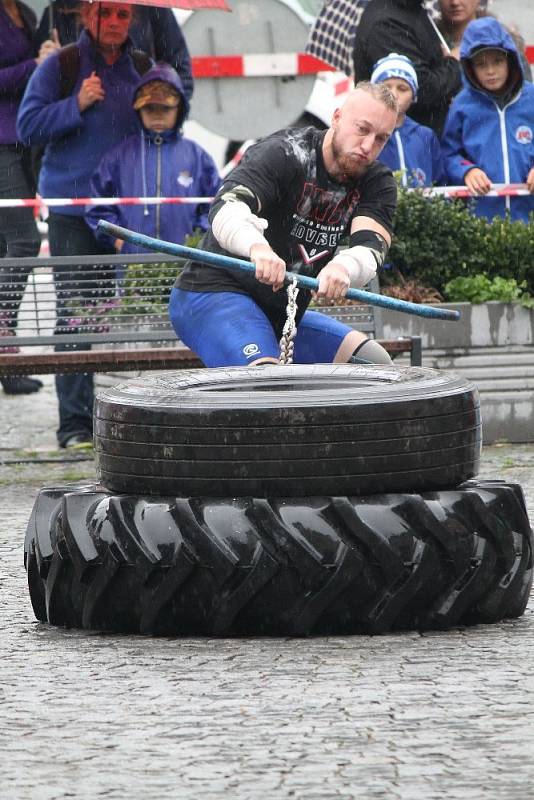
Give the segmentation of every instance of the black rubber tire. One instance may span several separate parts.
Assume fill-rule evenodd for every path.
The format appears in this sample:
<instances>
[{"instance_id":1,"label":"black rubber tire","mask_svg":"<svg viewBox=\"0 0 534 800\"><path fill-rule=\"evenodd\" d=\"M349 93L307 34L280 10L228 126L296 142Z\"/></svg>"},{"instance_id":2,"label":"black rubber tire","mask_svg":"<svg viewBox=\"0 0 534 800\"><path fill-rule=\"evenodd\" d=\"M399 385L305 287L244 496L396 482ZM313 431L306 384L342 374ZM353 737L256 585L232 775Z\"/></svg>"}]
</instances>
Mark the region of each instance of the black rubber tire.
<instances>
[{"instance_id":1,"label":"black rubber tire","mask_svg":"<svg viewBox=\"0 0 534 800\"><path fill-rule=\"evenodd\" d=\"M82 483L58 487L49 487L41 491L35 503L27 526L24 550L24 561L27 573L31 602L36 618L40 621L71 627L78 627L79 612L73 606L82 596L83 587L79 587L69 561L63 538L57 535L62 526L63 501L66 491L78 494L88 493L92 495L101 488L93 484ZM53 592L47 591L47 586L54 586Z\"/></svg>"},{"instance_id":2,"label":"black rubber tire","mask_svg":"<svg viewBox=\"0 0 534 800\"><path fill-rule=\"evenodd\" d=\"M39 494L26 541L27 565L36 564L38 568L28 568L29 587L34 609L46 609L46 621L58 625L108 631L187 636L296 635L375 633L403 629L425 630L496 621L523 614L532 584L532 535L520 486L499 481L471 481L455 489L423 494L394 494L363 497L197 499L116 495L94 485L45 489Z\"/></svg>"},{"instance_id":3,"label":"black rubber tire","mask_svg":"<svg viewBox=\"0 0 534 800\"><path fill-rule=\"evenodd\" d=\"M430 369L352 365L295 366L196 370L135 380L100 393L95 402L95 446L98 475L103 484L112 491L186 497L354 495L401 491L439 489L454 486L477 474L481 447L481 424L478 394L474 386L458 376Z\"/></svg>"}]
</instances>

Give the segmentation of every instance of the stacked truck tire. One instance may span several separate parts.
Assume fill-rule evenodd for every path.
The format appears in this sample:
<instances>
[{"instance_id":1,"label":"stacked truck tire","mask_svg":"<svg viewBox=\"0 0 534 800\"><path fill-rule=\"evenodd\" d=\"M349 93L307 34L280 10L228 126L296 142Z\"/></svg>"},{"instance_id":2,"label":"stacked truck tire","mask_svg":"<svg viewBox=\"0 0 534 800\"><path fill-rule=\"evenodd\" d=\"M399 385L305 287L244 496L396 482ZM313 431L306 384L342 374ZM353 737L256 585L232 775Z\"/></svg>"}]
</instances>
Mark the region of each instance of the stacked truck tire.
<instances>
[{"instance_id":1,"label":"stacked truck tire","mask_svg":"<svg viewBox=\"0 0 534 800\"><path fill-rule=\"evenodd\" d=\"M94 437L98 482L44 488L38 495L28 526L24 553L31 599L36 619L56 625L105 631L184 636L258 636L375 634L395 630L424 630L493 622L522 615L532 586L533 541L521 486L501 481L477 480L482 438L478 393L472 384L452 374L427 369L355 365L315 365L182 371L168 375L137 379L102 392L95 401Z\"/></svg>"}]
</instances>

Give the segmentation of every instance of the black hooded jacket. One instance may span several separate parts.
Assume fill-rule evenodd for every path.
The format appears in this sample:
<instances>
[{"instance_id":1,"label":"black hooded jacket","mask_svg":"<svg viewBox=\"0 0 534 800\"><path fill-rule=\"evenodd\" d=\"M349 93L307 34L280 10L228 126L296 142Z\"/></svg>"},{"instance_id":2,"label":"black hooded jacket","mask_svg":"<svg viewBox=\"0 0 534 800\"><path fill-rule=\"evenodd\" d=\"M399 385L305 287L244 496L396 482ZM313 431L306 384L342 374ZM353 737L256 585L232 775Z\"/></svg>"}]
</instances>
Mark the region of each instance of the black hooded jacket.
<instances>
[{"instance_id":1,"label":"black hooded jacket","mask_svg":"<svg viewBox=\"0 0 534 800\"><path fill-rule=\"evenodd\" d=\"M375 63L381 58L393 52L404 55L411 59L417 71L419 86L418 101L410 109L408 113L415 121L433 128L440 136L451 99L461 88L461 73L460 64L455 58L443 55L441 43L420 0L371 0L362 15L357 32L354 53L354 68L356 80L369 80Z\"/></svg>"}]
</instances>

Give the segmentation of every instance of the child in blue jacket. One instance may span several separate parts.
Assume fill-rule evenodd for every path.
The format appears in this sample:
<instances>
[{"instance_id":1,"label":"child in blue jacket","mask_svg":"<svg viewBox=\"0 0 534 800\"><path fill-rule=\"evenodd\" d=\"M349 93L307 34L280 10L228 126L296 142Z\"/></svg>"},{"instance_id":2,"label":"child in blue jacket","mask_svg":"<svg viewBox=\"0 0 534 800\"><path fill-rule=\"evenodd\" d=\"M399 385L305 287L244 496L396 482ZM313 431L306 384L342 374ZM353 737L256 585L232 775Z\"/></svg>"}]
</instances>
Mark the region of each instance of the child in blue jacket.
<instances>
[{"instance_id":1,"label":"child in blue jacket","mask_svg":"<svg viewBox=\"0 0 534 800\"><path fill-rule=\"evenodd\" d=\"M490 191L492 183L526 183L530 192L534 193L534 85L524 79L516 46L511 36L496 19L488 16L472 21L466 29L459 49L464 72L465 86L452 103L445 126L442 142L446 171L451 184L465 184L473 195L482 197ZM534 196L516 196L503 198L488 197L474 201L474 212L489 219L510 213L512 219L528 221L529 213L534 212Z\"/></svg>"},{"instance_id":2,"label":"child in blue jacket","mask_svg":"<svg viewBox=\"0 0 534 800\"><path fill-rule=\"evenodd\" d=\"M418 86L417 74L411 59L393 52L375 64L371 77L371 83L385 83L395 96L399 107L396 129L377 159L392 170L401 172L401 182L404 187L419 187L440 184L444 176L443 162L439 140L433 130L412 120L406 113L417 98Z\"/></svg>"},{"instance_id":3,"label":"child in blue jacket","mask_svg":"<svg viewBox=\"0 0 534 800\"><path fill-rule=\"evenodd\" d=\"M197 143L182 136L181 127L189 108L180 77L173 68L166 64L160 64L147 71L138 82L133 95L133 108L138 112L140 130L104 155L91 181L91 196L100 197L199 197L213 197L219 188L220 180L217 168L211 156ZM161 205L100 205L90 208L85 215L87 222L102 245L112 246L121 253L135 253L144 252L143 248L120 240L113 240L106 234L97 229L98 220L103 219L147 235L181 244L196 227L204 231L208 228L207 216L209 204L165 204Z\"/></svg>"}]
</instances>

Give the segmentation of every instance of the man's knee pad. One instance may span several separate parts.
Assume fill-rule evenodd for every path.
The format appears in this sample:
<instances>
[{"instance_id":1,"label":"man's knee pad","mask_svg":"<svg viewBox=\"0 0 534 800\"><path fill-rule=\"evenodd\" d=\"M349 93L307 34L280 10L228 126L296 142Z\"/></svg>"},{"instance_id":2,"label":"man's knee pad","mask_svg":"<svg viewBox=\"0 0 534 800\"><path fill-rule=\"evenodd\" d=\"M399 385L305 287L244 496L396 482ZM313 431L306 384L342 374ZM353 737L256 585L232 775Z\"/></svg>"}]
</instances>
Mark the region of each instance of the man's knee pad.
<instances>
[{"instance_id":1,"label":"man's knee pad","mask_svg":"<svg viewBox=\"0 0 534 800\"><path fill-rule=\"evenodd\" d=\"M386 350L375 340L371 339L366 339L354 352L350 358L348 363L358 364L365 363L391 365L393 362Z\"/></svg>"}]
</instances>

